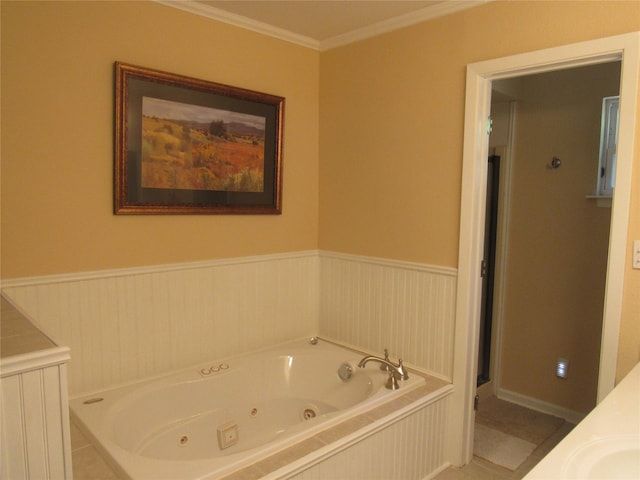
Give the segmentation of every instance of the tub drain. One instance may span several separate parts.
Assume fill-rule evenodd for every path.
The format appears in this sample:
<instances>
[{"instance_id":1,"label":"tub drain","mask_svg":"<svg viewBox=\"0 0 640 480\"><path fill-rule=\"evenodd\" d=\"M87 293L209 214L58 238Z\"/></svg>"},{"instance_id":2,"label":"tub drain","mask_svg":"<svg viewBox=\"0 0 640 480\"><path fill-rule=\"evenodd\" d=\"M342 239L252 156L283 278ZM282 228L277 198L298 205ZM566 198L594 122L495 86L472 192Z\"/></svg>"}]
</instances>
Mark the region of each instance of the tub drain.
<instances>
[{"instance_id":1,"label":"tub drain","mask_svg":"<svg viewBox=\"0 0 640 480\"><path fill-rule=\"evenodd\" d=\"M301 419L306 421L314 418L319 415L319 411L317 407L313 405L307 405L302 409L301 414Z\"/></svg>"},{"instance_id":2,"label":"tub drain","mask_svg":"<svg viewBox=\"0 0 640 480\"><path fill-rule=\"evenodd\" d=\"M186 435L184 435L180 437L178 441L178 446L183 447L188 443L189 439L190 438Z\"/></svg>"}]
</instances>

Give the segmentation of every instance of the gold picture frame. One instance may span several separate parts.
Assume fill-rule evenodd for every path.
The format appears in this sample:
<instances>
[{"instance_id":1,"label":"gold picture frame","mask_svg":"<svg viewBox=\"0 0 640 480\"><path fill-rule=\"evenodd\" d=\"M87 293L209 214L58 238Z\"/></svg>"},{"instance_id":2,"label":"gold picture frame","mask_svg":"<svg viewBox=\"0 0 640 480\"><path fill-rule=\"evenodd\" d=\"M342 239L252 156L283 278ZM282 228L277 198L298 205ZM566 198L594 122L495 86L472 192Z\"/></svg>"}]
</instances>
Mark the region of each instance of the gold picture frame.
<instances>
[{"instance_id":1,"label":"gold picture frame","mask_svg":"<svg viewBox=\"0 0 640 480\"><path fill-rule=\"evenodd\" d=\"M114 214L282 214L282 146L284 107L285 99L281 97L128 64L115 62L115 187Z\"/></svg>"}]
</instances>

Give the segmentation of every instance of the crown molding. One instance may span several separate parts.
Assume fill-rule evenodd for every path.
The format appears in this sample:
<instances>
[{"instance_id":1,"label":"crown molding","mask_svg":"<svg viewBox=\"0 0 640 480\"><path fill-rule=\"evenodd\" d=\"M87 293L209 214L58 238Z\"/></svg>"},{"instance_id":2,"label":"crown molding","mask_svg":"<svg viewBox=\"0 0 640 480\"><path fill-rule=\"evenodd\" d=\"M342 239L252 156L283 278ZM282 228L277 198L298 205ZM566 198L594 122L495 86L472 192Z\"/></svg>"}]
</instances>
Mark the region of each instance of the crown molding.
<instances>
[{"instance_id":1,"label":"crown molding","mask_svg":"<svg viewBox=\"0 0 640 480\"><path fill-rule=\"evenodd\" d=\"M177 0L152 0L157 3L174 8L232 25L248 30L269 36L315 50L320 50L320 42L312 38L294 33L290 31L276 27L272 25L252 19L217 8L191 1Z\"/></svg>"},{"instance_id":2,"label":"crown molding","mask_svg":"<svg viewBox=\"0 0 640 480\"><path fill-rule=\"evenodd\" d=\"M478 6L494 0L463 0L449 1L402 15L320 41L310 37L294 33L288 30L284 29L240 15L192 1L178 0L152 0L157 3L245 29L319 51L325 51L426 21Z\"/></svg>"},{"instance_id":3,"label":"crown molding","mask_svg":"<svg viewBox=\"0 0 640 480\"><path fill-rule=\"evenodd\" d=\"M320 42L320 51L328 50L373 37L396 30L430 20L482 5L495 0L457 0L455 1L449 1L402 15L364 27L355 30L341 35L336 36Z\"/></svg>"}]
</instances>

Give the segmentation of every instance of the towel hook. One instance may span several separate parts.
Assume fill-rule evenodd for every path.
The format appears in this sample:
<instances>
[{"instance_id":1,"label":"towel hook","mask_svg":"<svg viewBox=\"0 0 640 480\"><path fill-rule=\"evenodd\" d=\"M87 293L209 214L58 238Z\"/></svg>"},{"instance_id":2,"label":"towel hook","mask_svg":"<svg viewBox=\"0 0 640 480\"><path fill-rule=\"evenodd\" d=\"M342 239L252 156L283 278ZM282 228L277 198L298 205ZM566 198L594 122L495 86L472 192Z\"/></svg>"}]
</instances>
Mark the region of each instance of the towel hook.
<instances>
[{"instance_id":1,"label":"towel hook","mask_svg":"<svg viewBox=\"0 0 640 480\"><path fill-rule=\"evenodd\" d=\"M558 157L554 156L551 161L547 166L548 168L553 169L558 169L561 165L562 162L561 161Z\"/></svg>"}]
</instances>

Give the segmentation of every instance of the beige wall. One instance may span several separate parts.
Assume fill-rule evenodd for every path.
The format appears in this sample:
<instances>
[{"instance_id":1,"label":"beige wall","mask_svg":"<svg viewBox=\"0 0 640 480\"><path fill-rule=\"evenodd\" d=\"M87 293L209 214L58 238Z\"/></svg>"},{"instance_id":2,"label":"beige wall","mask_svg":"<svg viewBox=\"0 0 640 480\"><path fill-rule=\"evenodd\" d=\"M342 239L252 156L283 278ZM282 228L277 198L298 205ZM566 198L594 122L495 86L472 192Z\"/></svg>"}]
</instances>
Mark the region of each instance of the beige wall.
<instances>
[{"instance_id":1,"label":"beige wall","mask_svg":"<svg viewBox=\"0 0 640 480\"><path fill-rule=\"evenodd\" d=\"M640 29L640 4L634 2L496 2L320 54L292 45L149 2L2 3L2 279L318 248L454 267L457 263L464 101L465 65L472 62ZM287 99L285 118L283 216L237 217L121 217L112 215L112 64L115 59L283 96ZM640 356L640 299L640 274L627 269L619 373L624 373ZM640 238L640 163L636 152L630 238Z\"/></svg>"},{"instance_id":2,"label":"beige wall","mask_svg":"<svg viewBox=\"0 0 640 480\"><path fill-rule=\"evenodd\" d=\"M596 398L611 208L599 208L596 201L584 197L595 192L598 164L602 97L619 94L620 63L612 63L524 77L517 105L512 173L502 352L501 388L585 414L596 404ZM568 379L555 378L555 363L559 357L571 361ZM563 162L556 170L547 166L555 155Z\"/></svg>"},{"instance_id":3,"label":"beige wall","mask_svg":"<svg viewBox=\"0 0 640 480\"><path fill-rule=\"evenodd\" d=\"M447 266L457 266L466 64L475 62L628 32L640 30L640 2L508 2L499 1L322 53L321 58L320 115L320 248ZM618 378L626 373L639 359L640 329L640 272L628 269L625 278L622 332ZM630 253L632 238L640 238L640 162L637 147L634 162L634 193L628 249Z\"/></svg>"},{"instance_id":4,"label":"beige wall","mask_svg":"<svg viewBox=\"0 0 640 480\"><path fill-rule=\"evenodd\" d=\"M318 213L318 52L246 31L152 2L2 2L2 279L11 278L303 250L317 248ZM283 163L283 212L281 216L113 216L113 64L116 60L286 97Z\"/></svg>"}]
</instances>

